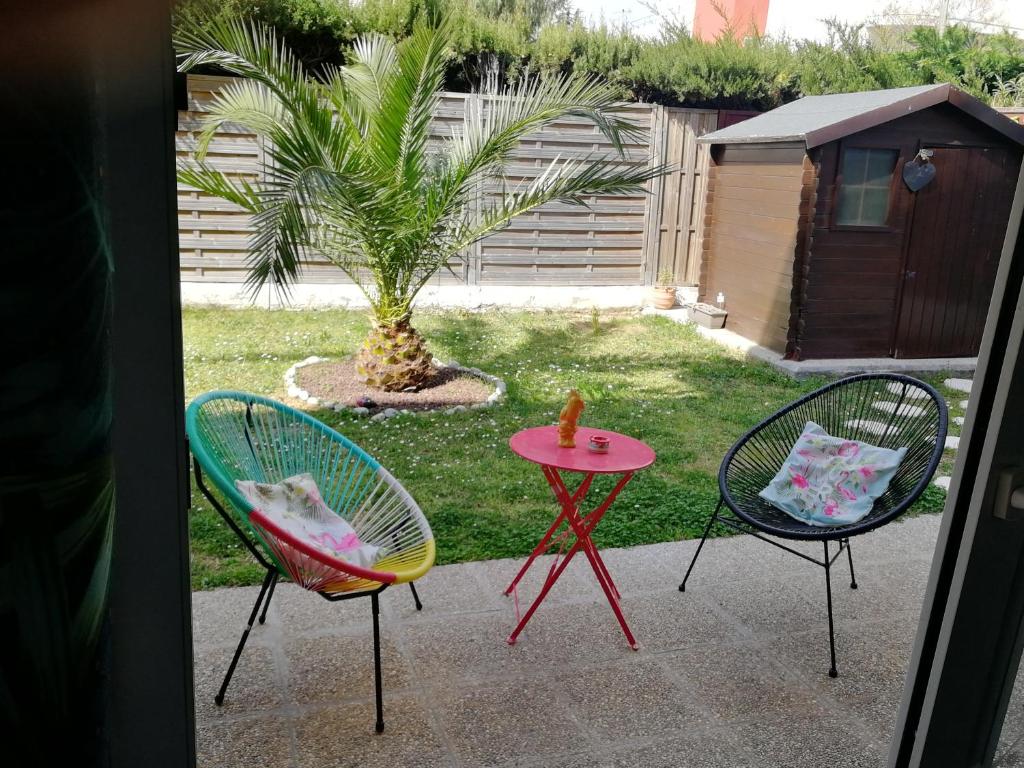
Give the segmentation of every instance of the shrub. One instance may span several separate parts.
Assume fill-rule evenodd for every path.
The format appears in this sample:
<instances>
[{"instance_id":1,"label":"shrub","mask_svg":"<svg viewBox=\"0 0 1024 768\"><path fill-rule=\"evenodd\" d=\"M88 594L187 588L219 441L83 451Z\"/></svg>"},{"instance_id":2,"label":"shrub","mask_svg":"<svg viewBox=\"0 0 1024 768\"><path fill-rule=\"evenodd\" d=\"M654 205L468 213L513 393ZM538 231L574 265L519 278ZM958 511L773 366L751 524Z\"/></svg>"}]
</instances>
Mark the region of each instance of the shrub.
<instances>
[{"instance_id":1,"label":"shrub","mask_svg":"<svg viewBox=\"0 0 1024 768\"><path fill-rule=\"evenodd\" d=\"M417 21L436 8L451 19L453 54L444 85L450 90L474 90L486 81L513 82L524 73L582 73L604 77L625 98L682 106L769 109L805 94L833 93L950 81L985 100L1024 74L1024 41L1006 32L987 36L957 25L942 33L923 27L910 30L906 38L882 49L869 43L863 26L831 22L826 43L752 38L740 44L730 37L710 44L693 39L680 25L665 21L666 33L658 40L642 39L627 30L608 26L587 27L572 10L570 0L186 0L178 9L178 17L194 24L249 16L276 29L305 64L313 69L324 64L345 64L356 37L374 31L396 40L408 37Z\"/></svg>"}]
</instances>

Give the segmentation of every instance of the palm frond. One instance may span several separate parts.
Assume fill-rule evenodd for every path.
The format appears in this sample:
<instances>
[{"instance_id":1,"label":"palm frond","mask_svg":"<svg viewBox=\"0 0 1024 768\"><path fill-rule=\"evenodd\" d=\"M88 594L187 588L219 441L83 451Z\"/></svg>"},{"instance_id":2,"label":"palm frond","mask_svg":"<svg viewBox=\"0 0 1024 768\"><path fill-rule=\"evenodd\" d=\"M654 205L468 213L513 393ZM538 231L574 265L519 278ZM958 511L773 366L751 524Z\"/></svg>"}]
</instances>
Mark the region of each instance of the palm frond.
<instances>
[{"instance_id":1,"label":"palm frond","mask_svg":"<svg viewBox=\"0 0 1024 768\"><path fill-rule=\"evenodd\" d=\"M501 195L499 200L484 207L476 221L464 225L452 245L457 250L464 249L478 240L504 227L514 218L549 202L586 206L586 197L645 193L646 182L669 171L669 166L629 166L616 162L613 158L588 156L584 158L562 162L557 156L538 177L528 184Z\"/></svg>"},{"instance_id":2,"label":"palm frond","mask_svg":"<svg viewBox=\"0 0 1024 768\"><path fill-rule=\"evenodd\" d=\"M430 136L430 125L440 99L440 91L444 80L448 33L447 29L421 25L411 37L406 40L399 50L399 64L401 75L394 80L393 88L384 104L398 104L404 108L405 113L400 136L397 175L405 180L407 184L416 182L423 174L422 164L426 146Z\"/></svg>"},{"instance_id":3,"label":"palm frond","mask_svg":"<svg viewBox=\"0 0 1024 768\"><path fill-rule=\"evenodd\" d=\"M267 135L279 133L287 133L290 127L290 121L287 111L275 93L262 83L253 80L239 79L226 85L217 94L207 110L195 154L198 160L204 159L214 135L228 124L237 124L256 134Z\"/></svg>"},{"instance_id":4,"label":"palm frond","mask_svg":"<svg viewBox=\"0 0 1024 768\"><path fill-rule=\"evenodd\" d=\"M467 109L461 133L447 147L447 172L435 195L434 205L447 214L481 177L501 174L513 151L530 135L567 116L575 116L590 120L609 141L620 157L624 156L623 141L638 135L639 127L622 114L623 105L617 100L616 93L607 83L573 75L564 75L535 80L525 78L516 84L484 97L487 106Z\"/></svg>"},{"instance_id":5,"label":"palm frond","mask_svg":"<svg viewBox=\"0 0 1024 768\"><path fill-rule=\"evenodd\" d=\"M256 213L260 210L261 204L257 190L244 178L233 179L224 173L213 168L201 161L191 164L180 163L177 170L178 182L193 187L210 195L224 199L239 206L249 213Z\"/></svg>"},{"instance_id":6,"label":"palm frond","mask_svg":"<svg viewBox=\"0 0 1024 768\"><path fill-rule=\"evenodd\" d=\"M449 34L447 27L434 28L421 24L395 50L394 69L385 81L379 98L368 118L365 149L380 171L402 184L411 185L424 176L424 152L429 136L429 125L437 105L443 80Z\"/></svg>"},{"instance_id":7,"label":"palm frond","mask_svg":"<svg viewBox=\"0 0 1024 768\"><path fill-rule=\"evenodd\" d=\"M396 75L398 66L398 51L393 41L382 35L374 33L358 39L353 46L354 63L337 71L339 78L330 78L335 85L327 90L335 95L334 106L341 111L350 110L364 126L378 109L389 86ZM337 86L344 86L342 91Z\"/></svg>"},{"instance_id":8,"label":"palm frond","mask_svg":"<svg viewBox=\"0 0 1024 768\"><path fill-rule=\"evenodd\" d=\"M245 179L234 179L202 162L191 165L180 165L178 171L178 180L207 194L227 200L239 206L252 216L254 231L250 241L247 284L254 294L269 281L280 291L286 292L288 284L298 277L306 243L303 204L308 198L304 185L289 178L287 183L276 183L265 181L258 190Z\"/></svg>"},{"instance_id":9,"label":"palm frond","mask_svg":"<svg viewBox=\"0 0 1024 768\"><path fill-rule=\"evenodd\" d=\"M290 286L300 275L302 262L308 242L307 237L308 228L302 205L303 196L298 188L292 187L283 190L278 194L264 192L263 207L253 215L254 232L250 240L250 251L247 261L248 273L245 282L254 296L268 281L280 293L287 295Z\"/></svg>"},{"instance_id":10,"label":"palm frond","mask_svg":"<svg viewBox=\"0 0 1024 768\"><path fill-rule=\"evenodd\" d=\"M173 42L177 54L179 71L186 72L201 66L217 66L236 75L262 83L272 90L284 103L291 103L298 97L309 96L310 82L301 63L277 37L272 28L253 20L229 19L215 21L201 25L194 23L181 25L175 32Z\"/></svg>"}]
</instances>

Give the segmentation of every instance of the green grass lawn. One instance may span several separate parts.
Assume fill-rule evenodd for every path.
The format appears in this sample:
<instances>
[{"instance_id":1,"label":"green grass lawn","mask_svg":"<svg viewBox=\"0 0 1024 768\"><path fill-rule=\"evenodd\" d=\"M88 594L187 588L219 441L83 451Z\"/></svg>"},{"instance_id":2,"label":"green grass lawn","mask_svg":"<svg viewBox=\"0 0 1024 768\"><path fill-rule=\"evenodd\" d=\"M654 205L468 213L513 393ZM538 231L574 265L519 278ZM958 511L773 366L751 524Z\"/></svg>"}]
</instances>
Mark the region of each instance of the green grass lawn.
<instances>
[{"instance_id":1,"label":"green grass lawn","mask_svg":"<svg viewBox=\"0 0 1024 768\"><path fill-rule=\"evenodd\" d=\"M633 478L593 535L599 546L626 546L698 536L717 499L716 473L724 452L744 431L791 400L823 383L823 379L798 382L702 339L690 328L659 318L625 314L419 312L415 320L437 357L480 368L506 379L509 395L499 407L453 415L399 416L381 423L321 409L312 413L359 444L391 470L419 502L435 530L439 563L526 555L552 521L556 506L539 470L509 453L507 437L525 427L555 422L569 387L577 387L588 405L581 422L633 435L649 443L659 455L655 466ZM337 359L353 352L369 327L364 313L352 311L295 311L188 309L183 312L186 391L188 398L214 388L238 389L284 398L283 373L292 363L314 354ZM195 487L190 518L193 588L258 583L261 572ZM916 506L921 511L939 511L945 494L933 487ZM957 393L947 393L953 415L962 415ZM608 483L595 482L592 494L605 492Z\"/></svg>"}]
</instances>

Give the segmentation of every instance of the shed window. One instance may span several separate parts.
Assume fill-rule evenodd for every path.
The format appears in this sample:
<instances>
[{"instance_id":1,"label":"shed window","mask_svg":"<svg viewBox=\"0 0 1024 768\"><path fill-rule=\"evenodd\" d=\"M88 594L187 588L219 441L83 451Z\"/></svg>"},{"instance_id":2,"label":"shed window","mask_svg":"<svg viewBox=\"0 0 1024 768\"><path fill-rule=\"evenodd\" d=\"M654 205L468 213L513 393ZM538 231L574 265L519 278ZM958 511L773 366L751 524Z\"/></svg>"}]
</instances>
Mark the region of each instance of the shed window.
<instances>
[{"instance_id":1,"label":"shed window","mask_svg":"<svg viewBox=\"0 0 1024 768\"><path fill-rule=\"evenodd\" d=\"M835 216L835 223L842 226L885 226L888 218L891 179L898 155L897 149L860 148L846 148L842 156L841 179Z\"/></svg>"}]
</instances>

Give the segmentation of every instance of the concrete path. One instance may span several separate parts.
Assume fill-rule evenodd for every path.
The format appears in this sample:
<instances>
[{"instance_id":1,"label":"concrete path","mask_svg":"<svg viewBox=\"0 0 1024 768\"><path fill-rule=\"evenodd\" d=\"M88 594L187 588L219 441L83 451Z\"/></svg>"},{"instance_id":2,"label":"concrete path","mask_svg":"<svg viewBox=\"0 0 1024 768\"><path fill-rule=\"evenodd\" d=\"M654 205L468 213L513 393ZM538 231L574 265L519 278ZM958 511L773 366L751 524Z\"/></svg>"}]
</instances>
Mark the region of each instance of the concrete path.
<instances>
[{"instance_id":1,"label":"concrete path","mask_svg":"<svg viewBox=\"0 0 1024 768\"><path fill-rule=\"evenodd\" d=\"M605 559L623 594L623 609L642 647L630 651L584 559L575 559L513 648L504 642L514 623L513 602L500 594L521 560L500 560L434 568L419 584L425 610L417 614L407 588L391 588L382 594L386 733L374 734L369 600L332 604L290 585L279 586L265 626L255 628L222 708L212 700L255 596L255 588L224 589L193 594L197 730L199 766L378 767L482 766L700 768L759 766L866 768L884 765L940 519L929 514L895 523L853 541L859 590L849 590L844 559L834 575L839 679L829 679L823 570L746 536L714 540L706 546L684 595L676 589L697 542L693 541L605 551ZM536 592L540 573L520 590L521 604Z\"/></svg>"},{"instance_id":2,"label":"concrete path","mask_svg":"<svg viewBox=\"0 0 1024 768\"><path fill-rule=\"evenodd\" d=\"M750 358L766 362L778 370L796 379L804 379L813 376L840 377L859 373L890 372L912 374L931 374L949 371L974 374L977 364L977 357L949 358L905 359L888 357L870 358L839 358L796 361L785 359L783 354L763 346L730 330L727 320L725 329L708 329L690 322L687 308L680 306L666 311L646 306L640 314L660 316L680 324L691 324L698 334L724 347L738 351Z\"/></svg>"}]
</instances>

